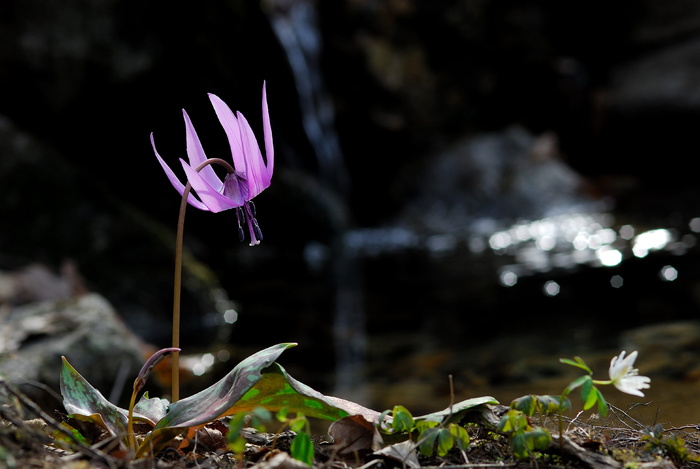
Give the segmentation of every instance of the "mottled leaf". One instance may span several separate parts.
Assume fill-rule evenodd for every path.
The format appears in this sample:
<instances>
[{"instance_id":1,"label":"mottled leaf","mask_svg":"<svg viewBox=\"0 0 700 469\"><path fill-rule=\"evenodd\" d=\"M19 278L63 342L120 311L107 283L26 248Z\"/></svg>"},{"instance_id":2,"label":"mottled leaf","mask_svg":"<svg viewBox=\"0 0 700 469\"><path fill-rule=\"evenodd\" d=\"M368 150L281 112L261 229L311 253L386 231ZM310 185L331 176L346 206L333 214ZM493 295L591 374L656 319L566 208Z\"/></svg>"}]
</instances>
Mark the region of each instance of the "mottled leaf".
<instances>
[{"instance_id":1,"label":"mottled leaf","mask_svg":"<svg viewBox=\"0 0 700 469\"><path fill-rule=\"evenodd\" d=\"M226 415L232 414L231 408L259 381L262 375L262 370L268 367L287 349L296 345L295 343L283 343L268 348L258 352L243 360L230 372L216 383L200 392L171 404L165 417L157 424L156 429L171 427L189 427L201 425Z\"/></svg>"},{"instance_id":2,"label":"mottled leaf","mask_svg":"<svg viewBox=\"0 0 700 469\"><path fill-rule=\"evenodd\" d=\"M262 370L268 367L287 349L296 345L295 343L284 343L275 345L254 354L240 362L235 368L215 384L198 393L171 404L166 415L159 422L137 450L136 457L141 457L150 452L157 452L170 440L188 428L202 425L227 415L233 414L247 409L238 410L234 405L251 390L262 377Z\"/></svg>"},{"instance_id":3,"label":"mottled leaf","mask_svg":"<svg viewBox=\"0 0 700 469\"><path fill-rule=\"evenodd\" d=\"M251 411L257 407L262 407L274 412L285 408L289 412L299 413L309 417L335 421L350 414L342 408L342 402L335 401L288 375L282 366L277 363L274 363L263 371L261 378L225 415Z\"/></svg>"},{"instance_id":4,"label":"mottled leaf","mask_svg":"<svg viewBox=\"0 0 700 469\"><path fill-rule=\"evenodd\" d=\"M63 403L67 412L90 420L98 424L115 436L125 435L127 431L127 411L112 404L71 366L65 357L61 357L63 361L60 379L60 391L64 399Z\"/></svg>"},{"instance_id":5,"label":"mottled leaf","mask_svg":"<svg viewBox=\"0 0 700 469\"><path fill-rule=\"evenodd\" d=\"M166 415L168 403L170 402L166 399L158 398L149 398L147 391L134 406L134 413L136 420L143 420L154 426Z\"/></svg>"}]
</instances>

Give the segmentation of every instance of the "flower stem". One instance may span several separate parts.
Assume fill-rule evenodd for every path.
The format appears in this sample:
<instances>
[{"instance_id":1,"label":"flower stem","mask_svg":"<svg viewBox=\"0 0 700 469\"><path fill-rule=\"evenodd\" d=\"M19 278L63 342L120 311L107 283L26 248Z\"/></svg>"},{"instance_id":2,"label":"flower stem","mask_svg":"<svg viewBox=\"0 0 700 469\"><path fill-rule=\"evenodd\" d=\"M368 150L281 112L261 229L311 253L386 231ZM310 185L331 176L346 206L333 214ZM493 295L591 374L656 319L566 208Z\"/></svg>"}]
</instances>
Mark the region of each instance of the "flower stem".
<instances>
[{"instance_id":1,"label":"flower stem","mask_svg":"<svg viewBox=\"0 0 700 469\"><path fill-rule=\"evenodd\" d=\"M175 265L174 284L172 326L172 348L180 348L180 319L181 297L184 224L187 202L189 196L192 188L189 182L185 186L181 201L177 228L175 254ZM175 402L179 400L179 351L173 351L171 358L172 379L171 380L171 402ZM219 158L209 158L198 165L194 170L198 172L206 166L213 164L220 164L230 173L235 173L234 168L227 162Z\"/></svg>"},{"instance_id":2,"label":"flower stem","mask_svg":"<svg viewBox=\"0 0 700 469\"><path fill-rule=\"evenodd\" d=\"M136 396L137 394L136 387L135 383L131 398L128 411L128 423L127 432L130 451L136 452L136 443L134 431L133 426L133 414Z\"/></svg>"},{"instance_id":3,"label":"flower stem","mask_svg":"<svg viewBox=\"0 0 700 469\"><path fill-rule=\"evenodd\" d=\"M180 315L181 295L182 273L182 261L184 230L184 223L188 197L191 190L191 184L188 182L185 187L181 203L177 227L175 255L175 267L174 284L173 303L172 338L172 348L179 348L180 336ZM171 382L171 402L175 402L179 400L179 351L173 351L171 358L172 379Z\"/></svg>"}]
</instances>

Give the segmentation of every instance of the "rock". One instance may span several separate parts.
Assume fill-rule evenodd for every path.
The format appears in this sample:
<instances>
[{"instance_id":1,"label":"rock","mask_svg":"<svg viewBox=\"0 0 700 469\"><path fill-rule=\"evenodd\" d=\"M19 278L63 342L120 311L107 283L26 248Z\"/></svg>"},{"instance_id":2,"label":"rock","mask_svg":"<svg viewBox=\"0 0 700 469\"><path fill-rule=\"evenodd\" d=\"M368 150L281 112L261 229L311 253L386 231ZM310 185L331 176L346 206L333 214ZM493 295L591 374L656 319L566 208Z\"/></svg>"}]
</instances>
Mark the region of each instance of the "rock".
<instances>
[{"instance_id":1,"label":"rock","mask_svg":"<svg viewBox=\"0 0 700 469\"><path fill-rule=\"evenodd\" d=\"M11 382L19 386L22 391L48 411L62 407L58 397L61 356L65 356L74 368L115 404L129 398L123 392L125 387L130 388L129 376L135 375L143 364L146 349L142 341L123 323L114 309L103 297L97 294L88 294L74 298L34 303L2 311L0 319L0 372Z\"/></svg>"},{"instance_id":2,"label":"rock","mask_svg":"<svg viewBox=\"0 0 700 469\"><path fill-rule=\"evenodd\" d=\"M17 305L52 300L67 299L76 294L87 293L74 263L66 261L62 268L59 276L43 265L37 263L28 265L19 270L6 272L0 271L0 306L7 304Z\"/></svg>"},{"instance_id":3,"label":"rock","mask_svg":"<svg viewBox=\"0 0 700 469\"><path fill-rule=\"evenodd\" d=\"M438 233L470 232L477 223L489 218L506 224L521 219L538 219L557 214L593 210L596 206L594 199L586 192L587 182L560 157L556 135L551 133L535 136L522 127L513 126L503 131L491 133L463 140L426 159L427 165L406 178L404 185L416 187L414 199L408 202L399 220L409 226L417 225Z\"/></svg>"}]
</instances>

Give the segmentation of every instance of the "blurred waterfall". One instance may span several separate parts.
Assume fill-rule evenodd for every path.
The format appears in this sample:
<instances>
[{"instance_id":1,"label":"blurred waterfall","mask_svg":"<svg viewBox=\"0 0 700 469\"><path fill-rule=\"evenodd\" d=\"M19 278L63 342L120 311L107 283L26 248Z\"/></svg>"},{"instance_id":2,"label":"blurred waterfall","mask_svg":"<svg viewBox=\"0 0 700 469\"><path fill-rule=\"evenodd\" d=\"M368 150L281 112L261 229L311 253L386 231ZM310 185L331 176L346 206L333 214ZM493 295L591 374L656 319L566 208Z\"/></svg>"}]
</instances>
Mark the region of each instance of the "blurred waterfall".
<instances>
[{"instance_id":1,"label":"blurred waterfall","mask_svg":"<svg viewBox=\"0 0 700 469\"><path fill-rule=\"evenodd\" d=\"M263 0L262 4L277 37L285 51L295 81L304 128L308 139L316 155L321 180L329 187L338 192L338 198L345 202L350 183L335 127L335 117L332 99L325 86L321 66L322 40L318 24L315 0ZM366 341L364 299L359 260L351 254L343 241L345 233L337 233L332 248L332 267L335 295L333 326L336 361L336 396L350 396L360 401L365 393L363 376Z\"/></svg>"},{"instance_id":2,"label":"blurred waterfall","mask_svg":"<svg viewBox=\"0 0 700 469\"><path fill-rule=\"evenodd\" d=\"M277 38L284 49L295 81L305 131L317 157L321 178L344 194L349 183L335 127L333 102L325 86L321 66L322 39L318 27L315 0L264 0L262 2Z\"/></svg>"}]
</instances>

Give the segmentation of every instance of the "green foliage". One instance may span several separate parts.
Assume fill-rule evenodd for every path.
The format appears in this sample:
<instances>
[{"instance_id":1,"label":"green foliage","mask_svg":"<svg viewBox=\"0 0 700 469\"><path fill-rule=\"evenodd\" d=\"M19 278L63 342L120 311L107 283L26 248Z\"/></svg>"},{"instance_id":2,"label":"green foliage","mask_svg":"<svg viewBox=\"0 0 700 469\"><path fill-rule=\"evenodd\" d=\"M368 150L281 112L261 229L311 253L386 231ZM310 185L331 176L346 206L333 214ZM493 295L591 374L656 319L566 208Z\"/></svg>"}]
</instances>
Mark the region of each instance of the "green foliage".
<instances>
[{"instance_id":1,"label":"green foliage","mask_svg":"<svg viewBox=\"0 0 700 469\"><path fill-rule=\"evenodd\" d=\"M285 427L296 433L291 445L290 450L292 457L309 465L312 464L314 456L314 448L310 433L310 424L305 415L298 413L293 418L289 416L289 407L283 407L276 415L277 420Z\"/></svg>"},{"instance_id":2,"label":"green foliage","mask_svg":"<svg viewBox=\"0 0 700 469\"><path fill-rule=\"evenodd\" d=\"M513 451L515 456L521 459L525 459L532 456L537 452L546 450L550 445L552 441L552 438L549 432L545 429L541 427L536 427L528 431L514 434L511 439L511 448Z\"/></svg>"},{"instance_id":3,"label":"green foliage","mask_svg":"<svg viewBox=\"0 0 700 469\"><path fill-rule=\"evenodd\" d=\"M567 411L571 409L571 403L569 399L565 397L546 395L526 395L512 401L510 407L520 411L527 416L532 416L536 413L551 414Z\"/></svg>"},{"instance_id":4,"label":"green foliage","mask_svg":"<svg viewBox=\"0 0 700 469\"><path fill-rule=\"evenodd\" d=\"M587 365L580 357L576 356L573 360L569 359L562 358L561 357L560 362L566 364L582 369L588 373L588 374L592 374L592 371Z\"/></svg>"},{"instance_id":5,"label":"green foliage","mask_svg":"<svg viewBox=\"0 0 700 469\"><path fill-rule=\"evenodd\" d=\"M469 432L460 423L467 413L487 404L499 404L493 397L480 397L461 401L441 411L415 417L405 406L397 405L381 414L358 404L324 395L289 376L276 359L288 348L297 344L283 343L265 349L245 359L218 382L196 394L173 403L143 394L138 402L134 402L154 365L168 350L158 351L146 364L137 378L129 409L122 409L110 403L94 388L63 358L60 384L65 408L75 420L96 424L117 440L127 457L137 459L156 454L171 444L173 439L189 431L182 448L198 427L230 415L226 437L226 445L241 461L245 454L246 441L243 435L244 425L262 431L274 421L279 425L273 445L283 430L288 429L296 433L289 448L293 458L310 465L314 462L314 447L308 418L318 418L337 422L345 420L345 427L341 426L348 444L364 440L362 449L374 448L375 441L392 441L381 450L405 462L409 454L436 455L444 457L453 449L465 450L470 444ZM572 409L568 395L579 388L584 410L598 406L598 414L607 416L608 404L597 386L615 382L594 380L590 368L577 356L574 360L562 359L562 362L587 372L567 385L560 396L531 394L514 399L496 426L496 438L507 437L514 456L521 459L536 458L552 444L552 437L548 430L532 424L531 418L537 415L558 415L561 434L563 413ZM661 427L656 427L645 435L648 450L668 456L675 461L700 461L687 449L683 440L674 436L663 437ZM67 427L80 441L79 427ZM137 439L133 428L137 428L142 435Z\"/></svg>"},{"instance_id":6,"label":"green foliage","mask_svg":"<svg viewBox=\"0 0 700 469\"><path fill-rule=\"evenodd\" d=\"M518 405L520 400L516 399L511 405L511 409L502 417L497 427L498 430L509 435L511 448L515 456L520 459L526 459L534 456L536 451L543 451L547 449L552 442L552 438L548 430L540 427L533 427L530 422L528 416L521 410L513 407ZM539 397L537 396L528 396L531 397Z\"/></svg>"},{"instance_id":7,"label":"green foliage","mask_svg":"<svg viewBox=\"0 0 700 469\"><path fill-rule=\"evenodd\" d=\"M687 447L685 441L676 435L664 436L664 431L662 425L658 424L652 428L646 428L642 440L646 442L645 450L656 454L660 454L668 457L677 464L684 462L700 462L700 457L692 453Z\"/></svg>"},{"instance_id":8,"label":"green foliage","mask_svg":"<svg viewBox=\"0 0 700 469\"><path fill-rule=\"evenodd\" d=\"M451 423L446 426L440 425L435 422L435 425L421 425L417 426L418 432L419 452L427 456L432 454L436 451L439 456L445 456L454 446L460 449L464 449L469 446L470 439L466 428L455 423ZM419 422L425 424L430 422Z\"/></svg>"},{"instance_id":9,"label":"green foliage","mask_svg":"<svg viewBox=\"0 0 700 469\"><path fill-rule=\"evenodd\" d=\"M299 433L294 437L290 448L290 452L293 458L305 463L310 466L313 462L314 456L314 448L310 433L307 428L307 431Z\"/></svg>"},{"instance_id":10,"label":"green foliage","mask_svg":"<svg viewBox=\"0 0 700 469\"><path fill-rule=\"evenodd\" d=\"M579 387L581 388L581 399L583 403L583 409L588 410L597 404L598 406L598 414L602 417L607 416L609 410L608 405L602 393L596 385L591 375L584 375L571 382L564 390L563 395L567 395L574 390Z\"/></svg>"},{"instance_id":11,"label":"green foliage","mask_svg":"<svg viewBox=\"0 0 700 469\"><path fill-rule=\"evenodd\" d=\"M272 420L272 413L266 409L261 407L257 407L248 413L239 413L233 416L228 422L227 443L228 447L236 454L242 454L245 450L246 439L242 436L242 431L245 425L261 432L266 430L265 424Z\"/></svg>"},{"instance_id":12,"label":"green foliage","mask_svg":"<svg viewBox=\"0 0 700 469\"><path fill-rule=\"evenodd\" d=\"M440 456L444 456L454 447L461 449L468 447L470 440L467 429L456 423L448 423L448 415L442 412L416 418L403 406L397 405L392 410L383 413L379 421L384 423L379 428L386 434L405 434L409 437L413 437L417 442L420 453L426 456L436 453ZM465 400L456 406L463 410ZM471 406L477 401L473 401L466 405Z\"/></svg>"},{"instance_id":13,"label":"green foliage","mask_svg":"<svg viewBox=\"0 0 700 469\"><path fill-rule=\"evenodd\" d=\"M415 429L415 422L412 415L404 406L396 405L390 413L392 416L388 429L388 433L408 433Z\"/></svg>"},{"instance_id":14,"label":"green foliage","mask_svg":"<svg viewBox=\"0 0 700 469\"><path fill-rule=\"evenodd\" d=\"M274 417L281 425L276 437L286 428L296 433L292 441L290 452L293 458L310 465L314 462L314 446L311 438L310 423L304 414L297 414L293 417L290 416L290 409L286 407L276 413ZM257 407L250 412L236 414L229 422L229 430L227 434L227 445L236 455L242 455L245 451L246 440L242 434L244 426L252 427L261 432L266 431L267 425L273 421L273 413L262 407Z\"/></svg>"},{"instance_id":15,"label":"green foliage","mask_svg":"<svg viewBox=\"0 0 700 469\"><path fill-rule=\"evenodd\" d=\"M341 403L336 402L289 376L280 365L274 362L284 350L297 344L284 343L269 347L245 359L220 381L199 393L166 406L161 399L150 399L145 394L134 407L133 418L153 427L136 449L135 459L158 452L177 436L185 432L189 428L201 426L225 416L255 411L259 407L272 411L279 411L283 408L301 415L335 421L350 414ZM64 407L76 419L94 422L128 446L128 410L122 409L110 403L75 370L64 357L61 378L61 392L64 398ZM308 458L308 453L302 443L298 443L301 457ZM291 419L290 424L297 425L297 421Z\"/></svg>"}]
</instances>

